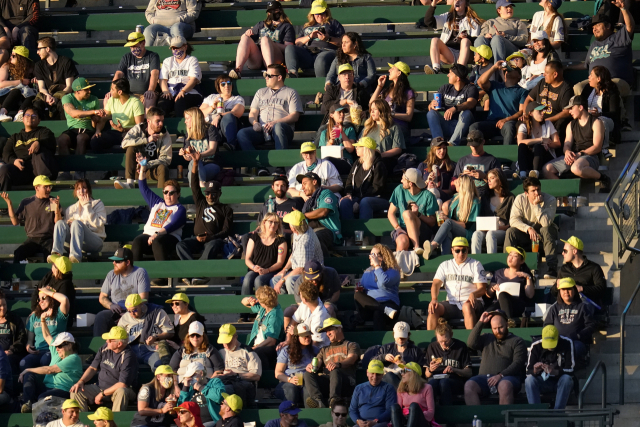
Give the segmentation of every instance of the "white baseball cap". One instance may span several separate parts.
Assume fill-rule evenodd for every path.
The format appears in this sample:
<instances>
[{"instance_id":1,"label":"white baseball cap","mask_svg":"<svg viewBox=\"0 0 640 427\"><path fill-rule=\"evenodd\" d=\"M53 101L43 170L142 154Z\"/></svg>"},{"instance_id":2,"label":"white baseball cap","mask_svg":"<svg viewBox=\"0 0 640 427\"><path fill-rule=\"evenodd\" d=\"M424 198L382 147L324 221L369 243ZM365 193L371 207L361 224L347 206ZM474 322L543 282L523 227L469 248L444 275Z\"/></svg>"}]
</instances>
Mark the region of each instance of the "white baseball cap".
<instances>
[{"instance_id":1,"label":"white baseball cap","mask_svg":"<svg viewBox=\"0 0 640 427\"><path fill-rule=\"evenodd\" d=\"M301 323L297 325L297 332L298 336L302 336L304 337L313 335L312 334L308 325Z\"/></svg>"},{"instance_id":2,"label":"white baseball cap","mask_svg":"<svg viewBox=\"0 0 640 427\"><path fill-rule=\"evenodd\" d=\"M66 342L69 343L75 343L75 339L74 339L73 335L67 332L62 332L57 335L55 339L52 343L51 345L55 347L57 347Z\"/></svg>"},{"instance_id":3,"label":"white baseball cap","mask_svg":"<svg viewBox=\"0 0 640 427\"><path fill-rule=\"evenodd\" d=\"M193 361L188 365L184 374L183 377L187 378L191 377L199 371L205 371L205 368L202 363L195 361Z\"/></svg>"},{"instance_id":4,"label":"white baseball cap","mask_svg":"<svg viewBox=\"0 0 640 427\"><path fill-rule=\"evenodd\" d=\"M410 327L408 323L402 321L395 323L393 330L394 334L394 338L408 338L410 329Z\"/></svg>"},{"instance_id":5,"label":"white baseball cap","mask_svg":"<svg viewBox=\"0 0 640 427\"><path fill-rule=\"evenodd\" d=\"M538 40L549 39L548 34L547 35L546 31L536 31L531 34L531 40Z\"/></svg>"},{"instance_id":6,"label":"white baseball cap","mask_svg":"<svg viewBox=\"0 0 640 427\"><path fill-rule=\"evenodd\" d=\"M188 335L197 334L203 336L205 331L204 326L201 322L198 321L194 321L196 322L191 323L188 330Z\"/></svg>"}]
</instances>

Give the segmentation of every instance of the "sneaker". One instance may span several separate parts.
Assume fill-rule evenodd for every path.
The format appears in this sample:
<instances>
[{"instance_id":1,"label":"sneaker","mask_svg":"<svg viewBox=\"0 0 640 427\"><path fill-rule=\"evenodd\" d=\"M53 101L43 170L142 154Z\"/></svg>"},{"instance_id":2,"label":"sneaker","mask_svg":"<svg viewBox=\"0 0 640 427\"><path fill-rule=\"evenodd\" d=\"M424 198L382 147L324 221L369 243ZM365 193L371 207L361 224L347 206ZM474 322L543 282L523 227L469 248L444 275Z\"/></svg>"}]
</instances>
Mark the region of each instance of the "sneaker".
<instances>
[{"instance_id":1,"label":"sneaker","mask_svg":"<svg viewBox=\"0 0 640 427\"><path fill-rule=\"evenodd\" d=\"M557 277L557 270L555 269L549 269L549 271L543 275L544 279L556 279Z\"/></svg>"},{"instance_id":2,"label":"sneaker","mask_svg":"<svg viewBox=\"0 0 640 427\"><path fill-rule=\"evenodd\" d=\"M191 284L195 286L196 285L202 285L206 284L211 280L208 278L193 278Z\"/></svg>"},{"instance_id":3,"label":"sneaker","mask_svg":"<svg viewBox=\"0 0 640 427\"><path fill-rule=\"evenodd\" d=\"M19 111L16 115L13 120L15 122L23 122L24 111Z\"/></svg>"},{"instance_id":4,"label":"sneaker","mask_svg":"<svg viewBox=\"0 0 640 427\"><path fill-rule=\"evenodd\" d=\"M305 402L306 403L306 407L311 408L319 408L320 406L320 405L317 400L311 397L308 397Z\"/></svg>"},{"instance_id":5,"label":"sneaker","mask_svg":"<svg viewBox=\"0 0 640 427\"><path fill-rule=\"evenodd\" d=\"M0 117L0 122L12 122L13 120L13 118L5 114L1 114Z\"/></svg>"},{"instance_id":6,"label":"sneaker","mask_svg":"<svg viewBox=\"0 0 640 427\"><path fill-rule=\"evenodd\" d=\"M22 405L21 408L21 413L31 413L32 411L32 403L29 401L28 401Z\"/></svg>"},{"instance_id":7,"label":"sneaker","mask_svg":"<svg viewBox=\"0 0 640 427\"><path fill-rule=\"evenodd\" d=\"M425 65L424 68L424 73L428 75L438 74L440 70L440 68L438 67L434 67L427 65Z\"/></svg>"},{"instance_id":8,"label":"sneaker","mask_svg":"<svg viewBox=\"0 0 640 427\"><path fill-rule=\"evenodd\" d=\"M270 174L267 168L259 168L257 174L257 176L270 176Z\"/></svg>"},{"instance_id":9,"label":"sneaker","mask_svg":"<svg viewBox=\"0 0 640 427\"><path fill-rule=\"evenodd\" d=\"M274 176L286 175L286 172L284 167L276 167L274 171L271 175Z\"/></svg>"},{"instance_id":10,"label":"sneaker","mask_svg":"<svg viewBox=\"0 0 640 427\"><path fill-rule=\"evenodd\" d=\"M181 280L185 285L190 286L191 286L191 280L188 278L182 278Z\"/></svg>"},{"instance_id":11,"label":"sneaker","mask_svg":"<svg viewBox=\"0 0 640 427\"><path fill-rule=\"evenodd\" d=\"M607 148L603 148L601 151L605 159L608 159L613 157L613 155Z\"/></svg>"},{"instance_id":12,"label":"sneaker","mask_svg":"<svg viewBox=\"0 0 640 427\"><path fill-rule=\"evenodd\" d=\"M114 182L114 187L117 189L131 189L131 186L125 181L121 181L117 179Z\"/></svg>"},{"instance_id":13,"label":"sneaker","mask_svg":"<svg viewBox=\"0 0 640 427\"><path fill-rule=\"evenodd\" d=\"M600 192L603 193L607 193L610 191L611 187L611 180L609 176L603 173L601 173L600 184L601 182L601 187Z\"/></svg>"},{"instance_id":14,"label":"sneaker","mask_svg":"<svg viewBox=\"0 0 640 427\"><path fill-rule=\"evenodd\" d=\"M69 258L70 262L73 263L81 263L81 261L77 259L77 258L72 255L70 255Z\"/></svg>"},{"instance_id":15,"label":"sneaker","mask_svg":"<svg viewBox=\"0 0 640 427\"><path fill-rule=\"evenodd\" d=\"M425 241L423 244L424 253L423 251L423 257L425 260L429 260L432 252L432 248L433 248L430 241L429 240L425 240Z\"/></svg>"},{"instance_id":16,"label":"sneaker","mask_svg":"<svg viewBox=\"0 0 640 427\"><path fill-rule=\"evenodd\" d=\"M236 68L237 69L234 69L229 72L229 76L233 79L241 79L242 77L240 70Z\"/></svg>"},{"instance_id":17,"label":"sneaker","mask_svg":"<svg viewBox=\"0 0 640 427\"><path fill-rule=\"evenodd\" d=\"M394 320L397 313L397 310L393 309L390 307L385 307L384 312L390 319Z\"/></svg>"},{"instance_id":18,"label":"sneaker","mask_svg":"<svg viewBox=\"0 0 640 427\"><path fill-rule=\"evenodd\" d=\"M539 178L539 171L535 170L531 170L528 175L532 178Z\"/></svg>"},{"instance_id":19,"label":"sneaker","mask_svg":"<svg viewBox=\"0 0 640 427\"><path fill-rule=\"evenodd\" d=\"M422 248L416 248L414 249L415 253L419 256L422 256L424 252L424 249Z\"/></svg>"}]
</instances>

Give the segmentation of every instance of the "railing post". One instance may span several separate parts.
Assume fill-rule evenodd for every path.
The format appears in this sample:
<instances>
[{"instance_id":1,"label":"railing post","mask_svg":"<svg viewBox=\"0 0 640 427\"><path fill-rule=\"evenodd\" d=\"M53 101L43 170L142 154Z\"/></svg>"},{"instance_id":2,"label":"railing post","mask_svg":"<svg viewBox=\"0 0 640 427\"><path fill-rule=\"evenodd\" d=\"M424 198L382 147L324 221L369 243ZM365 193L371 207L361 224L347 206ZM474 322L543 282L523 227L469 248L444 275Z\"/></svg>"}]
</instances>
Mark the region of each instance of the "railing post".
<instances>
[{"instance_id":1,"label":"railing post","mask_svg":"<svg viewBox=\"0 0 640 427\"><path fill-rule=\"evenodd\" d=\"M625 366L624 360L625 348L625 339L624 335L625 331L626 311L626 307L621 316L620 323L620 360L619 367L620 365L619 392L619 405L624 405L625 401L624 394L624 386L625 372L624 374ZM631 299L629 303L631 303Z\"/></svg>"}]
</instances>

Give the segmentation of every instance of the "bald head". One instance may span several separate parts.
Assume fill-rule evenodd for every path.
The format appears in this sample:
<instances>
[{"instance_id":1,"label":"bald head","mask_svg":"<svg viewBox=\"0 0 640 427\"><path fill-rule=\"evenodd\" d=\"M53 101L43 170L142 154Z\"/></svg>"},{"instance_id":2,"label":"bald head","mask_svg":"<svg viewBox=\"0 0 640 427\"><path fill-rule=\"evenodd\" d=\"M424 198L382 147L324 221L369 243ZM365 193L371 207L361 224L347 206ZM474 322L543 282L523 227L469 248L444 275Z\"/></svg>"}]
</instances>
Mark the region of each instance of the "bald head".
<instances>
[{"instance_id":1,"label":"bald head","mask_svg":"<svg viewBox=\"0 0 640 427\"><path fill-rule=\"evenodd\" d=\"M508 334L508 324L505 318L499 315L493 315L490 322L491 324L492 331L497 340L504 340Z\"/></svg>"}]
</instances>

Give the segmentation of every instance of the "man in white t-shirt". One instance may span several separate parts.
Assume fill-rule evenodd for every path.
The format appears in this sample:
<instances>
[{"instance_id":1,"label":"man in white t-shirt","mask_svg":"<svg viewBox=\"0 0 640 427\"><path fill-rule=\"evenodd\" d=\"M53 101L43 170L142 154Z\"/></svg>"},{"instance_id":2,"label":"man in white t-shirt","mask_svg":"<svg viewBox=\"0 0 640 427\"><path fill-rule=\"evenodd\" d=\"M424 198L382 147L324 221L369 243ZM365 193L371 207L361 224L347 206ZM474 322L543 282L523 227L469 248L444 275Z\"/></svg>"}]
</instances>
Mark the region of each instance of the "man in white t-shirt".
<instances>
[{"instance_id":1,"label":"man in white t-shirt","mask_svg":"<svg viewBox=\"0 0 640 427\"><path fill-rule=\"evenodd\" d=\"M343 188L343 184L338 171L334 165L328 160L319 159L316 152L317 148L313 142L304 142L301 146L300 152L303 160L292 167L289 173L289 187L288 192L291 197L300 197L306 201L308 198L304 193L302 189L302 184L297 181L297 176L306 174L311 171L317 174L321 179L321 186L335 193L339 193ZM339 194L336 194L339 198Z\"/></svg>"},{"instance_id":2,"label":"man in white t-shirt","mask_svg":"<svg viewBox=\"0 0 640 427\"><path fill-rule=\"evenodd\" d=\"M67 399L62 406L62 418L54 421L49 422L45 427L88 427L79 421L80 406L76 400L71 399Z\"/></svg>"},{"instance_id":3,"label":"man in white t-shirt","mask_svg":"<svg viewBox=\"0 0 640 427\"><path fill-rule=\"evenodd\" d=\"M292 321L287 329L287 335L292 335L297 325L303 323L307 325L311 331L313 344L319 347L329 346L330 341L324 332L318 332L322 328L324 320L331 317L319 297L319 288L309 281L306 281L301 284L299 289L300 293L301 303L292 317Z\"/></svg>"},{"instance_id":4,"label":"man in white t-shirt","mask_svg":"<svg viewBox=\"0 0 640 427\"><path fill-rule=\"evenodd\" d=\"M453 259L445 261L439 265L434 278L431 292L433 296L428 308L427 329L434 330L440 317L444 317L446 320L459 319L464 319L466 329L473 329L479 317L484 310L481 298L485 291L487 281L482 264L478 261L468 257L469 243L465 237L456 237L452 243ZM438 302L439 291L443 285L447 293L447 301Z\"/></svg>"}]
</instances>

